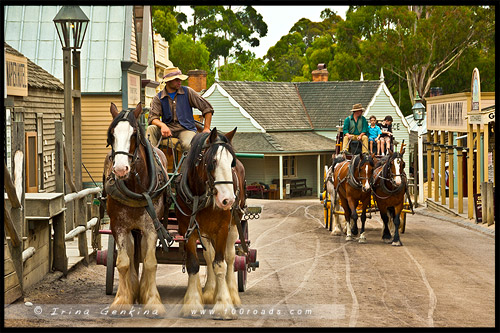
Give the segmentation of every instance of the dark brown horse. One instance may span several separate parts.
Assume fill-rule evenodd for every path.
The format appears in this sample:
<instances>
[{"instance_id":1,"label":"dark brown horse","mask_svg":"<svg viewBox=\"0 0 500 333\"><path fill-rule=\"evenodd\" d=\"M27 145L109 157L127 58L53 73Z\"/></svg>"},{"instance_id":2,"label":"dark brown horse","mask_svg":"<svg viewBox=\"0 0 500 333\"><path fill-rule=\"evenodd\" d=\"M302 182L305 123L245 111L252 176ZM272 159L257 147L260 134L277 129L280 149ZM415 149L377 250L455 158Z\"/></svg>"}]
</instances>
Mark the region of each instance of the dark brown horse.
<instances>
[{"instance_id":1,"label":"dark brown horse","mask_svg":"<svg viewBox=\"0 0 500 333\"><path fill-rule=\"evenodd\" d=\"M373 175L372 187L376 203L381 215L384 225L383 234L382 238L385 242L390 243L394 246L401 246L402 244L399 235L400 215L404 205L404 200L407 187L407 178L404 171L405 163L403 159L404 149L399 153L394 153L389 150L389 154L385 156L377 162ZM391 236L389 225L390 220L393 222L395 229L393 239Z\"/></svg>"},{"instance_id":2,"label":"dark brown horse","mask_svg":"<svg viewBox=\"0 0 500 333\"><path fill-rule=\"evenodd\" d=\"M371 199L371 193L370 180L372 176L374 164L374 154L367 154L355 155L352 160L338 161L336 157L336 164L332 165L333 175L333 188L334 192L332 196L335 203L338 194L344 211L344 215L347 226L346 231L347 234L346 239L348 241L352 240L352 235L357 235L358 232L357 223L358 216L357 211L358 203L361 202L361 222L362 222L359 242L362 243L366 242L366 236L364 232L366 217L366 211Z\"/></svg>"},{"instance_id":3,"label":"dark brown horse","mask_svg":"<svg viewBox=\"0 0 500 333\"><path fill-rule=\"evenodd\" d=\"M241 162L237 160L231 142L236 129L224 135L218 134L215 127L210 133L197 133L191 143L191 148L182 166L181 173L176 179L176 214L179 224L179 231L188 239L185 245L187 254L186 265L188 276L188 286L184 299L181 315L188 317L199 317L204 304L214 304L213 312L215 317L221 319L234 319L234 306L241 305L234 273L235 242L238 237L237 223L241 220L245 206L245 171ZM196 251L196 240L201 241L206 250L204 254L207 264L207 282L202 296L199 275L199 263Z\"/></svg>"},{"instance_id":4,"label":"dark brown horse","mask_svg":"<svg viewBox=\"0 0 500 333\"><path fill-rule=\"evenodd\" d=\"M103 180L107 202L107 212L110 218L110 225L117 249L116 267L119 273L119 280L118 289L114 300L109 310L125 311L129 311L134 303L138 302L153 316L164 316L166 312L157 289L156 280L157 261L156 256L156 243L158 238L153 221L145 208L148 204L142 193L150 194L151 201L157 216L162 216L165 208L166 193L163 189L168 177L166 173L167 161L163 153L158 149L151 147L149 141L145 139L143 128L138 124L137 119L142 111L140 102L134 111L119 111L112 102L110 110L113 120L108 129L108 143L112 148L105 159ZM138 276L140 262L144 263L140 280Z\"/></svg>"}]
</instances>

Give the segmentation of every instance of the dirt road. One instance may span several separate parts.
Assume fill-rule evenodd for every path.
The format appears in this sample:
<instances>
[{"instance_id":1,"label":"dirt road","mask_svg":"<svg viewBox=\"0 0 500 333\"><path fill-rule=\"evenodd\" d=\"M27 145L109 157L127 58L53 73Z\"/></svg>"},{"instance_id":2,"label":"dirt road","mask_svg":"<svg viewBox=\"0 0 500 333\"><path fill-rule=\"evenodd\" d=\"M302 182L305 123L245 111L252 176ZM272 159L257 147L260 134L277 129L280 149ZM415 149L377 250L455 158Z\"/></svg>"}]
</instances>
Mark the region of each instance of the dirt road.
<instances>
[{"instance_id":1,"label":"dirt road","mask_svg":"<svg viewBox=\"0 0 500 333\"><path fill-rule=\"evenodd\" d=\"M176 317L161 319L149 319L134 313L124 318L109 317L105 309L112 301L115 295L105 295L105 267L95 265L95 261L88 267L80 265L65 278L56 279L49 276L27 294L24 299L6 308L4 326L128 326L171 327L203 326L218 327L269 327L273 326L346 327L489 327L495 326L495 239L490 235L478 232L444 220L421 214L408 215L406 231L401 237L404 247L394 247L381 241L382 222L377 212L367 222L367 243L346 242L344 237L332 236L323 226L323 208L318 199L274 201L250 199L248 204L264 206L261 218L249 222L251 247L257 249L260 268L248 274L247 290L240 294L243 305L238 311L239 319L231 321L216 321L205 317L201 319L187 319ZM187 283L187 274L181 272L181 266L159 264L157 276L160 294L167 309L175 309L181 304ZM203 283L205 267L201 268ZM118 281L115 273L115 292ZM34 316L34 311L43 312Z\"/></svg>"}]
</instances>

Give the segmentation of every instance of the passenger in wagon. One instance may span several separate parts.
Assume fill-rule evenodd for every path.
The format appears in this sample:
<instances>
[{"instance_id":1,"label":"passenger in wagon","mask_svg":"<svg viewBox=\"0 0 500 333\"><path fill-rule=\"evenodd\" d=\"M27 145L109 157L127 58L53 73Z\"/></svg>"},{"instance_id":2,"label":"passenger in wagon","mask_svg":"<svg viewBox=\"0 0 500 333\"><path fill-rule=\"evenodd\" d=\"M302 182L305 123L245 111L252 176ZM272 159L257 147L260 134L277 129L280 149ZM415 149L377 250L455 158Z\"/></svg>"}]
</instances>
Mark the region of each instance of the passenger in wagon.
<instances>
[{"instance_id":1,"label":"passenger in wagon","mask_svg":"<svg viewBox=\"0 0 500 333\"><path fill-rule=\"evenodd\" d=\"M366 119L362 114L365 110L360 103L353 105L351 110L352 114L345 119L343 129L344 136L343 141L343 151L346 152L348 151L348 145L350 141L361 141L362 145L362 153L368 153L368 123Z\"/></svg>"},{"instance_id":2,"label":"passenger in wagon","mask_svg":"<svg viewBox=\"0 0 500 333\"><path fill-rule=\"evenodd\" d=\"M203 132L210 132L210 126L212 117L214 110L209 102L191 88L181 85L183 81L189 77L183 74L178 67L168 67L162 81L166 83L164 89L155 96L152 101L148 121L147 135L153 146L157 146L158 142L161 138L170 137L178 138L183 151L188 151L190 147L192 139L197 132L192 109L194 107L201 111L204 118L204 125Z\"/></svg>"},{"instance_id":3,"label":"passenger in wagon","mask_svg":"<svg viewBox=\"0 0 500 333\"><path fill-rule=\"evenodd\" d=\"M388 115L387 115L382 122L377 125L381 128L382 135L381 133L380 137L381 155L385 155L390 148L391 142L391 138L393 137L392 128L392 124L393 120L392 116Z\"/></svg>"},{"instance_id":4,"label":"passenger in wagon","mask_svg":"<svg viewBox=\"0 0 500 333\"><path fill-rule=\"evenodd\" d=\"M377 126L376 122L377 122L376 118L373 114L369 119L370 119L370 124L368 128L369 137L370 151L371 152L373 152L373 145L374 141L376 143L376 147L377 155L380 155L380 144L379 137L380 139L381 130L379 126Z\"/></svg>"}]
</instances>

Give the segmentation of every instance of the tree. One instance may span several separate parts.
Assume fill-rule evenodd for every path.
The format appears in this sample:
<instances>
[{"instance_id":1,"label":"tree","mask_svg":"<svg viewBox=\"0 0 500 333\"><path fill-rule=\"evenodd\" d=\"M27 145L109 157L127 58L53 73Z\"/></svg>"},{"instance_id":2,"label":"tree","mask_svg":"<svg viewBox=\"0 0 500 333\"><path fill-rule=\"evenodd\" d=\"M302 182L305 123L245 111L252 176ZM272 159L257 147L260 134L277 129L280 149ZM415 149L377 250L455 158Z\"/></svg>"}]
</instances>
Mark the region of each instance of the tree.
<instances>
[{"instance_id":1,"label":"tree","mask_svg":"<svg viewBox=\"0 0 500 333\"><path fill-rule=\"evenodd\" d=\"M201 41L194 42L189 35L181 34L174 38L170 45L170 53L169 57L173 64L186 74L189 70L196 69L201 69L206 71L210 71L209 56L210 54L206 46Z\"/></svg>"},{"instance_id":2,"label":"tree","mask_svg":"<svg viewBox=\"0 0 500 333\"><path fill-rule=\"evenodd\" d=\"M184 31L181 24L187 22L187 17L184 13L175 11L175 6L152 6L152 10L153 16L152 18L153 30L158 33L164 38L168 41L172 41L176 34L183 33Z\"/></svg>"},{"instance_id":3,"label":"tree","mask_svg":"<svg viewBox=\"0 0 500 333\"><path fill-rule=\"evenodd\" d=\"M227 64L229 57L236 57L243 52L245 43L251 47L255 47L259 45L259 38L263 37L267 35L267 25L263 20L262 16L251 6L240 7L234 12L230 6L226 7L222 6L191 6L193 9L193 24L186 29L192 36L194 41L199 37L207 46L210 51L210 61L213 62L220 57L224 57L224 63Z\"/></svg>"},{"instance_id":4,"label":"tree","mask_svg":"<svg viewBox=\"0 0 500 333\"><path fill-rule=\"evenodd\" d=\"M302 68L305 63L305 59L304 55L306 50L306 45L303 40L303 36L298 32L293 32L282 37L274 46L270 47L265 57L269 60L266 65L269 74L268 75L278 81L292 81L293 78L297 76L302 76Z\"/></svg>"},{"instance_id":5,"label":"tree","mask_svg":"<svg viewBox=\"0 0 500 333\"><path fill-rule=\"evenodd\" d=\"M346 53L351 53L355 59L360 53L365 60L370 59L371 66L383 67L391 72L398 78L406 82L409 97L412 102L417 92L422 98L426 95L434 81L453 66L465 51L478 45L486 38L490 38L494 30L494 8L475 6L352 6L347 13L345 22L338 27L338 33L339 44Z\"/></svg>"}]
</instances>

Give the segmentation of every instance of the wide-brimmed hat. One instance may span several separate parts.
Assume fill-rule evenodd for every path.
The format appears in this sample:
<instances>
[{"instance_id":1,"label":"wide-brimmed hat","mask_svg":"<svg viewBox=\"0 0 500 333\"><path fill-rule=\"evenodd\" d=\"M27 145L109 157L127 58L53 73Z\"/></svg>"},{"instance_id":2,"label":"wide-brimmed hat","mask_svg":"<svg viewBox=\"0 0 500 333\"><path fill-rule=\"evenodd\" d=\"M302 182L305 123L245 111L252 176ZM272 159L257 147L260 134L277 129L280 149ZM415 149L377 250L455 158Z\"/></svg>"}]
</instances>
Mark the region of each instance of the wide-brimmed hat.
<instances>
[{"instance_id":1,"label":"wide-brimmed hat","mask_svg":"<svg viewBox=\"0 0 500 333\"><path fill-rule=\"evenodd\" d=\"M351 110L352 112L359 111L365 111L365 110L362 106L362 104L358 103L356 104L354 104Z\"/></svg>"},{"instance_id":2,"label":"wide-brimmed hat","mask_svg":"<svg viewBox=\"0 0 500 333\"><path fill-rule=\"evenodd\" d=\"M182 80L185 80L189 77L186 75L182 74L181 70L177 67L169 67L165 69L165 74L163 77L163 82L167 82L178 78Z\"/></svg>"}]
</instances>

